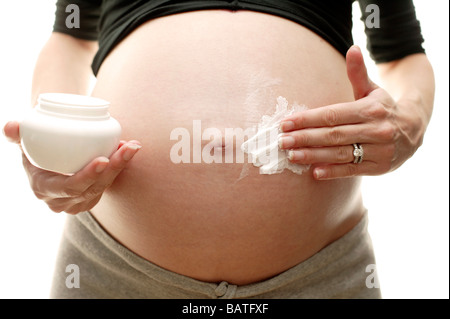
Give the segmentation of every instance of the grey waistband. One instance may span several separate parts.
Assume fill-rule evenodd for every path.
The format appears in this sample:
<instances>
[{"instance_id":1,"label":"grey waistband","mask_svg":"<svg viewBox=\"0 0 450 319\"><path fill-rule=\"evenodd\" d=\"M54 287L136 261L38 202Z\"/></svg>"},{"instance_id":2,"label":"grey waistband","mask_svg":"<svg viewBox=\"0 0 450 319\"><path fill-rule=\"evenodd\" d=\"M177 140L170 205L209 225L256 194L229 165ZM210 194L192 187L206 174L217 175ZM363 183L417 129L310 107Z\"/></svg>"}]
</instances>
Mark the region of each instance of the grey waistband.
<instances>
[{"instance_id":1,"label":"grey waistband","mask_svg":"<svg viewBox=\"0 0 450 319\"><path fill-rule=\"evenodd\" d=\"M368 218L366 213L362 219L352 230L305 261L267 280L247 285L237 286L224 282L216 283L204 282L166 270L140 257L113 239L97 222L88 211L74 216L67 216L67 221L56 267L51 296L55 298L227 298L380 298L380 289L366 286L369 274L366 270L368 265L374 265L375 261L370 237L367 231ZM74 289L67 288L65 281L67 274L64 270L68 263L79 265L80 271L80 288Z\"/></svg>"}]
</instances>

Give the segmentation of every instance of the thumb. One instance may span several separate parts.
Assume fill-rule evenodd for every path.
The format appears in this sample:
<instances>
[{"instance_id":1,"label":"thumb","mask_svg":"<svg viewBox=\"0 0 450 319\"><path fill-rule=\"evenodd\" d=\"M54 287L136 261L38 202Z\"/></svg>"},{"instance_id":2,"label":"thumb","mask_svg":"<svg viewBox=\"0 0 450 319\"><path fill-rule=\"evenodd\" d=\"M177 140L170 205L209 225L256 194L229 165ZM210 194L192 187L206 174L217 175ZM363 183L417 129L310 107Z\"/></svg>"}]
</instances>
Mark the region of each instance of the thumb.
<instances>
[{"instance_id":1,"label":"thumb","mask_svg":"<svg viewBox=\"0 0 450 319\"><path fill-rule=\"evenodd\" d=\"M3 128L3 134L5 135L9 142L20 144L20 143L19 122L14 121L10 121L5 124Z\"/></svg>"},{"instance_id":2,"label":"thumb","mask_svg":"<svg viewBox=\"0 0 450 319\"><path fill-rule=\"evenodd\" d=\"M348 77L352 85L354 94L355 100L358 100L366 96L371 92L379 87L372 82L368 76L366 68L361 50L358 46L354 45L347 51L346 59L347 71Z\"/></svg>"}]
</instances>

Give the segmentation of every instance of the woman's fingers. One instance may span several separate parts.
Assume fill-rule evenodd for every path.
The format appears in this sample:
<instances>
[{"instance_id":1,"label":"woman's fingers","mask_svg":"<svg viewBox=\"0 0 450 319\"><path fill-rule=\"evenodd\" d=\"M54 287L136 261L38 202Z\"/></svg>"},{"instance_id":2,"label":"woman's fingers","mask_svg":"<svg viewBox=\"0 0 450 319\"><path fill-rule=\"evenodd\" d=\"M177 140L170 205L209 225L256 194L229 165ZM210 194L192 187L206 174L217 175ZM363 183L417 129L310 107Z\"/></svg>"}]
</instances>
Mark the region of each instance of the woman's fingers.
<instances>
[{"instance_id":1,"label":"woman's fingers","mask_svg":"<svg viewBox=\"0 0 450 319\"><path fill-rule=\"evenodd\" d=\"M345 164L339 164L327 165L313 168L313 175L315 179L322 180L326 180L331 179L352 177L366 175L377 175L388 172L380 169L380 164L375 162L369 161L363 161L362 163L356 164L351 163Z\"/></svg>"},{"instance_id":2,"label":"woman's fingers","mask_svg":"<svg viewBox=\"0 0 450 319\"><path fill-rule=\"evenodd\" d=\"M298 149L289 150L288 157L291 162L301 164L313 164L328 163L326 164L334 163L338 164L353 163L354 159L354 149L353 145L345 145L347 146L327 147L322 147ZM392 158L394 147L390 147L385 145L367 144L360 144L360 145L364 151L363 161L381 162Z\"/></svg>"},{"instance_id":3,"label":"woman's fingers","mask_svg":"<svg viewBox=\"0 0 450 319\"><path fill-rule=\"evenodd\" d=\"M105 169L98 180L87 189L83 193L84 198L91 199L95 197L95 195L102 192L112 184L115 179L126 166L129 161L131 160L141 147L141 145L134 142L129 142L124 145L110 157L110 161L108 166Z\"/></svg>"},{"instance_id":4,"label":"woman's fingers","mask_svg":"<svg viewBox=\"0 0 450 319\"><path fill-rule=\"evenodd\" d=\"M63 187L64 183L68 176L45 170L39 168L33 165L22 152L22 160L25 171L27 173L31 188L35 195L39 199L44 199L56 197L70 197L71 195L66 193L65 189Z\"/></svg>"},{"instance_id":5,"label":"woman's fingers","mask_svg":"<svg viewBox=\"0 0 450 319\"><path fill-rule=\"evenodd\" d=\"M288 157L291 162L301 164L333 163L349 163L353 161L353 146L347 145L348 146L329 147L309 148L289 150L288 153ZM367 159L366 155L365 157L366 161Z\"/></svg>"},{"instance_id":6,"label":"woman's fingers","mask_svg":"<svg viewBox=\"0 0 450 319\"><path fill-rule=\"evenodd\" d=\"M354 143L362 143L379 144L391 141L394 130L387 122L382 125L377 125L374 123L366 123L368 124L352 125L343 125L329 128L327 127L311 129L305 129L283 134L279 140L279 145L281 149L288 149L318 146L340 146L351 145Z\"/></svg>"},{"instance_id":7,"label":"woman's fingers","mask_svg":"<svg viewBox=\"0 0 450 319\"><path fill-rule=\"evenodd\" d=\"M98 196L89 201L86 201L80 202L66 209L63 211L69 214L76 214L80 212L86 211L90 209L96 205L100 199L101 197L101 195Z\"/></svg>"},{"instance_id":8,"label":"woman's fingers","mask_svg":"<svg viewBox=\"0 0 450 319\"><path fill-rule=\"evenodd\" d=\"M45 200L45 201L48 206L52 211L57 213L64 212L71 214L76 214L80 212L88 210L95 206L101 197L101 193L94 198L90 200L87 200L83 198L78 197L70 198L49 198Z\"/></svg>"},{"instance_id":9,"label":"woman's fingers","mask_svg":"<svg viewBox=\"0 0 450 319\"><path fill-rule=\"evenodd\" d=\"M137 141L121 143L122 145L110 158L100 157L95 159L74 175L70 176L66 176L41 170L42 172L40 176L35 176L35 188L40 183L45 181L51 181L51 185L46 184L47 195L42 197L52 211L57 212L65 211L70 214L75 214L79 212L91 209L100 199L103 193L113 182L117 176L142 146Z\"/></svg>"},{"instance_id":10,"label":"woman's fingers","mask_svg":"<svg viewBox=\"0 0 450 319\"><path fill-rule=\"evenodd\" d=\"M392 144L387 145L381 144L359 144L364 152L361 163L354 163L355 158L353 153L354 149L353 145L334 147L322 147L299 149L290 150L288 153L289 160L294 163L305 165L313 165L313 174L316 179L327 179L349 177L360 175L377 175L386 173L391 170L393 164L395 159L395 146Z\"/></svg>"},{"instance_id":11,"label":"woman's fingers","mask_svg":"<svg viewBox=\"0 0 450 319\"><path fill-rule=\"evenodd\" d=\"M283 132L289 132L307 128L330 127L347 124L353 124L360 123L366 120L362 111L366 104L365 100L352 102L335 104L295 113L283 119L280 124L280 130Z\"/></svg>"},{"instance_id":12,"label":"woman's fingers","mask_svg":"<svg viewBox=\"0 0 450 319\"><path fill-rule=\"evenodd\" d=\"M279 141L280 148L287 149L317 146L337 146L350 145L354 143L365 143L376 144L389 143L394 139L396 130L396 124L393 113L396 105L391 105L388 97L385 92L380 90L376 94L378 98L386 100L386 104L379 102L375 102L372 97L367 97L358 101L345 104L336 116L333 121L326 119L328 110L334 108L334 106L318 108L295 114L288 118L288 124L291 119L296 119L294 122L294 129L282 134Z\"/></svg>"},{"instance_id":13,"label":"woman's fingers","mask_svg":"<svg viewBox=\"0 0 450 319\"><path fill-rule=\"evenodd\" d=\"M89 164L83 169L67 179L65 183L65 188L69 190L74 195L79 194L77 195L87 199L91 199L105 190L114 180L141 147L138 141L131 141L123 144L109 159L102 157L96 159Z\"/></svg>"},{"instance_id":14,"label":"woman's fingers","mask_svg":"<svg viewBox=\"0 0 450 319\"><path fill-rule=\"evenodd\" d=\"M72 214L91 209L100 199L104 191L109 187L120 172L125 168L127 164L134 156L141 147L136 140L131 142L125 142L110 158L100 157L95 159L74 175L70 176L63 175L43 170L33 166L28 161L31 177L32 185L38 198L43 199L52 211L57 212L63 211Z\"/></svg>"},{"instance_id":15,"label":"woman's fingers","mask_svg":"<svg viewBox=\"0 0 450 319\"><path fill-rule=\"evenodd\" d=\"M65 190L67 197L77 197L82 195L85 190L98 181L102 172L106 169L110 162L108 158L104 157L98 157L85 166L85 167L73 175L69 176L65 179L64 184L61 188Z\"/></svg>"},{"instance_id":16,"label":"woman's fingers","mask_svg":"<svg viewBox=\"0 0 450 319\"><path fill-rule=\"evenodd\" d=\"M379 88L372 91L370 95L356 101L329 105L300 112L297 112L283 119L280 124L280 131L287 133L292 131L310 128L319 128L326 127L330 128L345 125L352 125L382 120L388 118L396 107L395 103L390 96L385 90Z\"/></svg>"},{"instance_id":17,"label":"woman's fingers","mask_svg":"<svg viewBox=\"0 0 450 319\"><path fill-rule=\"evenodd\" d=\"M120 142L117 148L118 149L119 149L128 141L122 140L120 140Z\"/></svg>"}]
</instances>

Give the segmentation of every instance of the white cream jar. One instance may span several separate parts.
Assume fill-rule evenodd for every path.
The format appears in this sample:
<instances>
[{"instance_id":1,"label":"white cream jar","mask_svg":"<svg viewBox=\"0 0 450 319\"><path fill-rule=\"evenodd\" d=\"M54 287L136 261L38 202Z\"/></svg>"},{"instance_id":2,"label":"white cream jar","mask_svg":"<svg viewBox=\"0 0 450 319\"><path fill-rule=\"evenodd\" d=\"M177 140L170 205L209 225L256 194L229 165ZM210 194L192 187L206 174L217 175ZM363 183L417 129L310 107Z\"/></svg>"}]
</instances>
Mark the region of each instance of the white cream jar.
<instances>
[{"instance_id":1,"label":"white cream jar","mask_svg":"<svg viewBox=\"0 0 450 319\"><path fill-rule=\"evenodd\" d=\"M120 142L121 128L119 123L111 117L108 111L110 103L101 99L87 96L59 93L46 93L39 96L38 105L30 111L20 124L20 134L23 151L32 164L43 169L65 174L73 174L97 157L102 156L109 157L117 148Z\"/></svg>"}]
</instances>

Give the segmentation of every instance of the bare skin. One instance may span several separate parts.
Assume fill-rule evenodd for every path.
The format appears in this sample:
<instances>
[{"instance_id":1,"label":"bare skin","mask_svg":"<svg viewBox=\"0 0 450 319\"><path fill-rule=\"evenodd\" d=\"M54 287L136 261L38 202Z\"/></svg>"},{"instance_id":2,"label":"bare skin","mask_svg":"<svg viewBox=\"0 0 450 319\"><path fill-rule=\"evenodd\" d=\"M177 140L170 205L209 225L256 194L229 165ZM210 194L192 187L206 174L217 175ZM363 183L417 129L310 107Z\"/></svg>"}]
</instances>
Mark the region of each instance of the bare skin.
<instances>
[{"instance_id":1,"label":"bare skin","mask_svg":"<svg viewBox=\"0 0 450 319\"><path fill-rule=\"evenodd\" d=\"M359 187L360 179L357 175L382 174L400 165L419 147L431 110L433 89L417 81L395 86L391 91L398 100L383 92L372 99L365 98L376 90L369 80L360 53L349 51L347 61L326 42L310 31L290 21L265 14L244 11L235 13L219 10L191 12L165 17L143 24L116 47L101 67L93 94L112 102L112 113L122 125L124 144L110 159L96 160L71 179L59 176L57 187L62 196L45 185L42 171L29 177L33 188L55 211L79 212L81 208L89 209L102 226L117 240L140 256L166 269L201 280L214 282L224 280L236 284L245 284L269 278L303 261L346 233L358 223L364 213ZM192 120L201 120L205 127L228 128L244 128L257 124L262 115L274 110L275 98L280 95L311 108L302 115L297 114L288 120L294 123L292 127L282 126L287 134L294 136L294 144L285 147L309 152L306 158L314 167L300 176L290 172L269 176L260 175L257 168L250 167L246 176L239 180L244 164L175 164L170 161L169 152L174 143L169 138L171 130L178 127L192 129ZM414 110L409 123L415 123L419 133L393 141L393 134L374 130L368 133L371 144L380 145L381 152L372 153L368 146L367 163L358 167L352 164L351 143L365 142L352 130L344 130L344 140L330 143L327 129L336 131L336 127L351 124L354 116L374 107L381 100L391 102L393 110L407 104ZM385 67L388 79L406 77L407 67L392 64ZM392 116L381 116L381 111L366 117L364 123L389 125ZM18 143L18 123L9 123L5 128L6 136ZM330 108L338 109L339 121L331 123L323 122ZM66 90L44 82L49 86L34 92ZM395 153L396 165L386 164ZM407 127L408 121L402 118L400 127ZM104 172L94 174L96 169L104 165ZM30 171L34 169L25 160L25 168ZM408 96L405 92L414 92L417 99ZM306 161L293 156L292 160L298 162ZM302 134L310 136L308 144ZM83 87L72 82L74 89ZM428 77L431 71L424 65ZM123 158L128 149L130 156ZM140 146L139 155L133 158Z\"/></svg>"}]
</instances>

